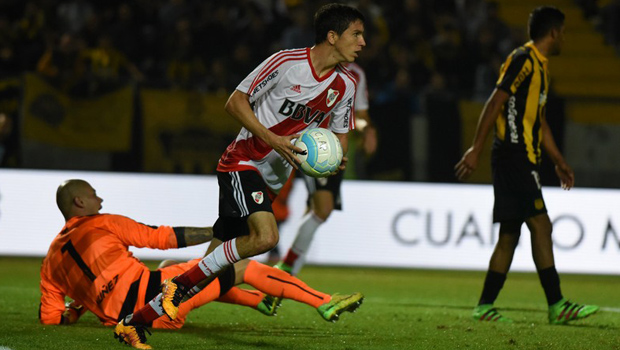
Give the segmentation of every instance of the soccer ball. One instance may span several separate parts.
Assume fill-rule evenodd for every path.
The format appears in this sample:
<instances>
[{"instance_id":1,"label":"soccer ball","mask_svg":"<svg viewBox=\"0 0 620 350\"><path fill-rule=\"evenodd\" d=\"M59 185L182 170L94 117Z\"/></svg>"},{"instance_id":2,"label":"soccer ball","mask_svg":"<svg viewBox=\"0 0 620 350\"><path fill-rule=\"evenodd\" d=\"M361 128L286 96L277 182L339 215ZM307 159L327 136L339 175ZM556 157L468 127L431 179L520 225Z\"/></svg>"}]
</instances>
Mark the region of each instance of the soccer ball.
<instances>
[{"instance_id":1,"label":"soccer ball","mask_svg":"<svg viewBox=\"0 0 620 350\"><path fill-rule=\"evenodd\" d=\"M342 161L343 151L338 138L332 131L322 128L313 128L307 130L295 141L294 145L305 151L296 155L301 161L300 167L304 174L315 178L322 177L326 177L337 170Z\"/></svg>"}]
</instances>

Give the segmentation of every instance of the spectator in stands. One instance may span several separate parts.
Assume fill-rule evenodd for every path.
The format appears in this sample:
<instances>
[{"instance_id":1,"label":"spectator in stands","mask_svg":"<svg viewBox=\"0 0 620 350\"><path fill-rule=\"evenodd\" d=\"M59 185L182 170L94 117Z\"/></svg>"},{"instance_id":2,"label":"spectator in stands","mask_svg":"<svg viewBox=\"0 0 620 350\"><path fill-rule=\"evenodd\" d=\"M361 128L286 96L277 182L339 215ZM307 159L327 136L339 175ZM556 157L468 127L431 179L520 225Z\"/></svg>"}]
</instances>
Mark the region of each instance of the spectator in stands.
<instances>
[{"instance_id":1,"label":"spectator in stands","mask_svg":"<svg viewBox=\"0 0 620 350\"><path fill-rule=\"evenodd\" d=\"M2 5L4 20L0 17L0 74L19 74L26 70L40 70L51 76L55 75L53 67L65 42L46 51L44 33L67 33L86 46L80 50L85 73L82 85L73 90L88 94L109 91L130 80L143 80L150 87L180 86L227 94L235 88L237 82L265 57L276 49L307 46L294 44L304 41L304 24L295 20L300 13L311 13L321 2L279 0L271 1L255 0L232 2L178 0L118 2L94 2L90 0L31 1L24 4L15 1ZM352 0L367 16L367 49L359 60L367 69L370 104L394 100L384 92L398 90L398 98L410 94L413 99L407 105L408 110L417 103L418 95L430 82L431 72L438 71L446 77L449 89L458 88L459 96L469 96L476 83L479 90L488 77L489 60L485 59L481 67L477 60L463 59L463 47L473 48L470 38L482 28L493 34L491 54L498 52L503 59L519 41L513 34L510 39L497 42L496 36L503 38L507 28L498 15L497 2L487 5L483 0L440 1L414 0L380 2L365 0ZM172 47L161 39L173 31L180 20L190 33L178 33ZM403 95L404 89L394 89L396 80L408 82L410 91Z\"/></svg>"},{"instance_id":2,"label":"spectator in stands","mask_svg":"<svg viewBox=\"0 0 620 350\"><path fill-rule=\"evenodd\" d=\"M202 57L206 60L206 65L211 66L216 61L227 55L230 50L230 46L238 44L234 37L234 32L230 24L233 19L229 17L230 9L230 5L226 2L206 2L201 12L200 17L196 24L196 32L197 37L201 38L201 45L197 49ZM262 43L267 39L263 39L259 41ZM214 33L218 33L218 35L211 35Z\"/></svg>"},{"instance_id":3,"label":"spectator in stands","mask_svg":"<svg viewBox=\"0 0 620 350\"><path fill-rule=\"evenodd\" d=\"M162 25L167 30L174 28L178 20L191 16L193 10L186 0L169 0L159 7L159 11L158 15Z\"/></svg>"},{"instance_id":4,"label":"spectator in stands","mask_svg":"<svg viewBox=\"0 0 620 350\"><path fill-rule=\"evenodd\" d=\"M254 68L255 65L253 52L250 46L244 43L239 43L234 47L227 66L236 68L229 71L228 81L226 85L226 91L233 91L237 84L237 82L242 80L246 76L247 72L251 72Z\"/></svg>"},{"instance_id":5,"label":"spectator in stands","mask_svg":"<svg viewBox=\"0 0 620 350\"><path fill-rule=\"evenodd\" d=\"M138 64L140 63L144 49L142 34L142 29L140 21L136 19L132 5L125 3L121 3L116 10L116 18L114 22L109 24L109 30L110 36L115 47L119 49L129 60Z\"/></svg>"},{"instance_id":6,"label":"spectator in stands","mask_svg":"<svg viewBox=\"0 0 620 350\"><path fill-rule=\"evenodd\" d=\"M165 52L167 57L166 64L166 77L173 87L187 88L198 87L204 80L206 76L206 67L204 62L201 57L197 55L195 49L198 45L195 43L190 21L186 17L178 20L174 30L170 34L167 39Z\"/></svg>"},{"instance_id":7,"label":"spectator in stands","mask_svg":"<svg viewBox=\"0 0 620 350\"><path fill-rule=\"evenodd\" d=\"M459 81L463 72L463 66L462 41L461 34L458 28L456 18L450 15L443 15L437 19L437 34L433 37L431 42L432 46L433 54L435 61L435 69L441 73L444 77L447 87L451 89L455 89L459 88Z\"/></svg>"},{"instance_id":8,"label":"spectator in stands","mask_svg":"<svg viewBox=\"0 0 620 350\"><path fill-rule=\"evenodd\" d=\"M96 13L92 13L87 19L82 29L79 33L79 35L82 39L87 47L96 47L98 43L99 39L103 32L103 28L102 19L100 15Z\"/></svg>"},{"instance_id":9,"label":"spectator in stands","mask_svg":"<svg viewBox=\"0 0 620 350\"><path fill-rule=\"evenodd\" d=\"M85 50L82 55L82 57L87 65L86 71L90 79L90 89L89 93L93 94L106 92L117 88L128 81L128 77L136 81L140 81L145 78L142 74L132 62L128 60L124 54L114 47L109 36L105 34L100 36L98 46L94 48Z\"/></svg>"},{"instance_id":10,"label":"spectator in stands","mask_svg":"<svg viewBox=\"0 0 620 350\"><path fill-rule=\"evenodd\" d=\"M13 28L11 28L11 23L7 16L3 14L0 14L0 77L19 74L21 68L15 50L15 41Z\"/></svg>"},{"instance_id":11,"label":"spectator in stands","mask_svg":"<svg viewBox=\"0 0 620 350\"><path fill-rule=\"evenodd\" d=\"M499 50L494 34L490 26L481 26L478 31L473 41L468 46L466 63L468 66L467 73L461 76L473 85L472 93L469 97L485 102L495 86L495 80L491 81L492 77L496 79L499 68L494 65L498 59L503 62L503 57L500 57Z\"/></svg>"},{"instance_id":12,"label":"spectator in stands","mask_svg":"<svg viewBox=\"0 0 620 350\"><path fill-rule=\"evenodd\" d=\"M58 5L57 13L57 17L63 28L62 29L69 31L73 33L77 33L81 31L86 22L94 11L93 7L89 1L83 0L73 0L64 2Z\"/></svg>"},{"instance_id":13,"label":"spectator in stands","mask_svg":"<svg viewBox=\"0 0 620 350\"><path fill-rule=\"evenodd\" d=\"M499 42L506 39L510 36L510 29L506 24L499 16L499 3L496 1L488 1L486 7L485 16L479 26L476 32L478 32L484 27L489 29L492 34L493 32L495 43L499 45Z\"/></svg>"},{"instance_id":14,"label":"spectator in stands","mask_svg":"<svg viewBox=\"0 0 620 350\"><path fill-rule=\"evenodd\" d=\"M68 92L77 82L83 76L83 67L79 58L78 44L75 37L71 33L67 32L60 36L57 43L51 43L43 55L39 60L37 64L37 72L47 79L50 83L63 91Z\"/></svg>"},{"instance_id":15,"label":"spectator in stands","mask_svg":"<svg viewBox=\"0 0 620 350\"><path fill-rule=\"evenodd\" d=\"M209 72L205 83L208 91L212 92L225 94L230 91L232 91L229 86L231 81L230 77L231 73L229 70L226 60L223 58L217 58L211 62L209 68Z\"/></svg>"},{"instance_id":16,"label":"spectator in stands","mask_svg":"<svg viewBox=\"0 0 620 350\"><path fill-rule=\"evenodd\" d=\"M468 42L472 42L475 40L478 29L484 19L487 5L486 0L466 0L457 2L457 14L464 39Z\"/></svg>"},{"instance_id":17,"label":"spectator in stands","mask_svg":"<svg viewBox=\"0 0 620 350\"><path fill-rule=\"evenodd\" d=\"M611 45L620 50L620 0L611 0L609 3L601 8L600 11L601 24L605 41L606 44Z\"/></svg>"},{"instance_id":18,"label":"spectator in stands","mask_svg":"<svg viewBox=\"0 0 620 350\"><path fill-rule=\"evenodd\" d=\"M391 5L384 5L387 9L386 17L390 19L389 24L391 40L398 39L400 35L407 33L407 29L411 23L415 23L419 26L421 35L426 40L432 38L436 31L432 16L430 11L422 0L406 0L401 6L393 4Z\"/></svg>"},{"instance_id":19,"label":"spectator in stands","mask_svg":"<svg viewBox=\"0 0 620 350\"><path fill-rule=\"evenodd\" d=\"M376 1L368 0L357 0L352 3L352 5L365 15L367 19L367 25L365 29L369 36L371 35L378 38L381 42L387 42L390 38L390 31L384 13L384 9Z\"/></svg>"},{"instance_id":20,"label":"spectator in stands","mask_svg":"<svg viewBox=\"0 0 620 350\"><path fill-rule=\"evenodd\" d=\"M292 22L287 28L283 30L281 38L281 49L288 49L304 47L313 45L314 40L314 31L310 20L307 15L306 8L301 5L290 10L290 18Z\"/></svg>"},{"instance_id":21,"label":"spectator in stands","mask_svg":"<svg viewBox=\"0 0 620 350\"><path fill-rule=\"evenodd\" d=\"M44 33L46 28L47 21L45 13L36 2L31 1L26 3L22 17L17 21L16 25L15 38L18 42L16 54L23 70L34 70L38 59L41 56L45 49Z\"/></svg>"},{"instance_id":22,"label":"spectator in stands","mask_svg":"<svg viewBox=\"0 0 620 350\"><path fill-rule=\"evenodd\" d=\"M496 82L498 78L498 73L503 60L498 53L492 53L488 61L483 62L479 62L474 71L472 94L471 98L478 102L484 103L495 87Z\"/></svg>"},{"instance_id":23,"label":"spectator in stands","mask_svg":"<svg viewBox=\"0 0 620 350\"><path fill-rule=\"evenodd\" d=\"M436 72L432 75L430 83L421 96L422 111L427 120L427 139L428 159L432 160L428 165L428 176L427 180L431 182L452 182L454 177L453 172L453 165L460 159L461 145L461 139L460 135L461 129L461 121L458 103L458 96L455 90L448 88L444 77L440 72Z\"/></svg>"},{"instance_id":24,"label":"spectator in stands","mask_svg":"<svg viewBox=\"0 0 620 350\"><path fill-rule=\"evenodd\" d=\"M410 117L419 111L419 97L411 87L411 74L407 67L399 67L391 81L384 87L383 93L376 95L376 103L373 109L373 114L381 116L398 116L393 118L373 118L378 132L378 137L381 141L378 146L376 156L368 162L368 174L371 178L389 180L407 181L412 179L411 168L402 164L408 164L411 157L410 148L402 145L410 145ZM392 151L399 148L398 155Z\"/></svg>"}]
</instances>

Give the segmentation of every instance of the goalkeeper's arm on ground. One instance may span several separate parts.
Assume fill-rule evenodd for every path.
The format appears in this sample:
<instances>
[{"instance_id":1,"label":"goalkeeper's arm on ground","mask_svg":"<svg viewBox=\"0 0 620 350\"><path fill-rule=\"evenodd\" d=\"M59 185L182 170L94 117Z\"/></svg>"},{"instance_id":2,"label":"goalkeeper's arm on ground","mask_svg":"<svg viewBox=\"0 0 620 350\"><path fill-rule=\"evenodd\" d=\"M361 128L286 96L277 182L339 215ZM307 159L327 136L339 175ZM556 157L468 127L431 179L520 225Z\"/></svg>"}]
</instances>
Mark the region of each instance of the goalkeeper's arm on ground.
<instances>
[{"instance_id":1,"label":"goalkeeper's arm on ground","mask_svg":"<svg viewBox=\"0 0 620 350\"><path fill-rule=\"evenodd\" d=\"M38 316L41 323L51 325L65 325L74 323L88 310L84 307L75 301L65 303L65 294L57 288L45 275L41 275L41 296Z\"/></svg>"},{"instance_id":2,"label":"goalkeeper's arm on ground","mask_svg":"<svg viewBox=\"0 0 620 350\"><path fill-rule=\"evenodd\" d=\"M79 318L84 314L87 309L81 305L73 301L66 303L64 312L62 315L60 324L66 325L76 323Z\"/></svg>"}]
</instances>

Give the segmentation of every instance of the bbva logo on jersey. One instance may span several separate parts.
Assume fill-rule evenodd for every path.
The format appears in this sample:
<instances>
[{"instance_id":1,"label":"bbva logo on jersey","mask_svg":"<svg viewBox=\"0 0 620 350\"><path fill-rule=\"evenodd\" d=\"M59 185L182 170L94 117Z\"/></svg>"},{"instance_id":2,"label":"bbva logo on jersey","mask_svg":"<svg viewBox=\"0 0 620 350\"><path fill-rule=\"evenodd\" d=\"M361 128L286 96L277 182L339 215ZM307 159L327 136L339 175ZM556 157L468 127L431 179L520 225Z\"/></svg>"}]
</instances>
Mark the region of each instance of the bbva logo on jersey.
<instances>
[{"instance_id":1,"label":"bbva logo on jersey","mask_svg":"<svg viewBox=\"0 0 620 350\"><path fill-rule=\"evenodd\" d=\"M314 110L307 106L302 104L298 104L288 99L286 99L280 108L279 113L287 117L290 117L294 120L302 120L303 118L304 123L309 124L313 122L320 124L325 118L327 114L323 111L319 109Z\"/></svg>"}]
</instances>

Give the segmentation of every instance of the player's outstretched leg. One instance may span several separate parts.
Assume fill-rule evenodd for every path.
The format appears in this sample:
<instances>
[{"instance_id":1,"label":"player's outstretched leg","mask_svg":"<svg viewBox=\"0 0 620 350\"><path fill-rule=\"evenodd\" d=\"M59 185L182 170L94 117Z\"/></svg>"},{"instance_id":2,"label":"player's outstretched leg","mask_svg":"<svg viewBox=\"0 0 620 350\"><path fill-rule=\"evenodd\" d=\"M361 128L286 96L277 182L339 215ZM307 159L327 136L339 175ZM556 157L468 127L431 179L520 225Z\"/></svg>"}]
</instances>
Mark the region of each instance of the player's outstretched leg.
<instances>
[{"instance_id":1,"label":"player's outstretched leg","mask_svg":"<svg viewBox=\"0 0 620 350\"><path fill-rule=\"evenodd\" d=\"M336 322L339 318L340 314L346 311L351 312L355 312L363 302L364 297L360 292L352 294L346 295L342 295L337 293L332 295L330 301L322 305L317 308L318 313L327 321Z\"/></svg>"},{"instance_id":2,"label":"player's outstretched leg","mask_svg":"<svg viewBox=\"0 0 620 350\"><path fill-rule=\"evenodd\" d=\"M161 297L161 305L164 311L168 317L172 320L176 319L178 312L179 305L187 293L186 289L183 285L176 283L175 278L165 280L162 284L161 289L162 296Z\"/></svg>"},{"instance_id":3,"label":"player's outstretched leg","mask_svg":"<svg viewBox=\"0 0 620 350\"><path fill-rule=\"evenodd\" d=\"M227 303L250 307L255 309L267 316L277 316L277 309L281 306L276 301L274 297L265 294L257 290L241 289L237 287L232 287L227 293L217 298L217 301Z\"/></svg>"},{"instance_id":4,"label":"player's outstretched leg","mask_svg":"<svg viewBox=\"0 0 620 350\"><path fill-rule=\"evenodd\" d=\"M483 304L475 307L472 316L474 320L485 322L499 322L512 323L512 320L500 314L496 308L491 304Z\"/></svg>"},{"instance_id":5,"label":"player's outstretched leg","mask_svg":"<svg viewBox=\"0 0 620 350\"><path fill-rule=\"evenodd\" d=\"M564 298L555 304L549 306L549 324L565 324L571 321L585 318L595 313L599 310L599 307L595 305L586 305L574 303Z\"/></svg>"},{"instance_id":6,"label":"player's outstretched leg","mask_svg":"<svg viewBox=\"0 0 620 350\"><path fill-rule=\"evenodd\" d=\"M153 348L146 343L146 338L145 331L150 334L151 334L145 326L133 325L126 325L122 319L115 327L114 332L114 337L120 340L119 342L128 344L137 349L151 349Z\"/></svg>"},{"instance_id":7,"label":"player's outstretched leg","mask_svg":"<svg viewBox=\"0 0 620 350\"><path fill-rule=\"evenodd\" d=\"M283 261L278 261L280 262L276 263L273 267L280 270L292 275L292 266L291 266L287 264ZM283 298L279 296L274 296L274 301L277 305L281 305L282 300Z\"/></svg>"}]
</instances>

